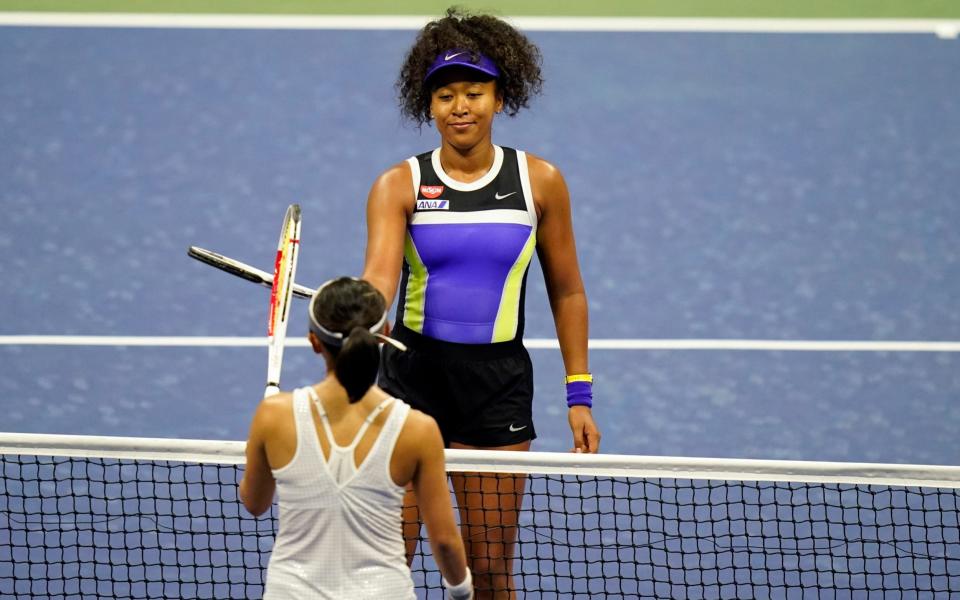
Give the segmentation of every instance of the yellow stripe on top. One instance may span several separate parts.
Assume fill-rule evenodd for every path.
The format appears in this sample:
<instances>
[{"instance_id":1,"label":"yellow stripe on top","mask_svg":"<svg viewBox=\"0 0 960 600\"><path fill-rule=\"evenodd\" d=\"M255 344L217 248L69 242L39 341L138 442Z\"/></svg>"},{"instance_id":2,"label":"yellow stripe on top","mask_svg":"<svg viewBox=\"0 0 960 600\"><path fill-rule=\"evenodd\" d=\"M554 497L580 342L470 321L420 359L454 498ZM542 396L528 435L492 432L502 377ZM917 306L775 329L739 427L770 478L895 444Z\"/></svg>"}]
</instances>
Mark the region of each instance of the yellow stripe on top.
<instances>
[{"instance_id":1,"label":"yellow stripe on top","mask_svg":"<svg viewBox=\"0 0 960 600\"><path fill-rule=\"evenodd\" d=\"M494 326L492 343L512 340L516 337L521 306L519 306L523 285L524 276L531 261L536 245L536 234L534 229L530 234L520 254L508 274L503 289L499 308Z\"/></svg>"},{"instance_id":2,"label":"yellow stripe on top","mask_svg":"<svg viewBox=\"0 0 960 600\"><path fill-rule=\"evenodd\" d=\"M408 266L409 273L406 284L404 304L403 321L404 326L413 331L419 333L423 332L425 308L425 297L428 275L427 270L419 255L408 230L404 244L404 256Z\"/></svg>"}]
</instances>

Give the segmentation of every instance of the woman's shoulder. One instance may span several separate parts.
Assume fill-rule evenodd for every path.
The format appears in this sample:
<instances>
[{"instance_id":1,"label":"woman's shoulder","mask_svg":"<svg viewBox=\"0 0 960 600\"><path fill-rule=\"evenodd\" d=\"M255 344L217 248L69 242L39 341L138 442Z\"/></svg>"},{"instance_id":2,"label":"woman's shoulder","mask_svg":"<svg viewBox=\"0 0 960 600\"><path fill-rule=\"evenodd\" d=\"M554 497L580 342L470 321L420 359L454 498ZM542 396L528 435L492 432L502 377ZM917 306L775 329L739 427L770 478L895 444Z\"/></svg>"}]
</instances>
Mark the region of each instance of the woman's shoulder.
<instances>
[{"instance_id":1,"label":"woman's shoulder","mask_svg":"<svg viewBox=\"0 0 960 600\"><path fill-rule=\"evenodd\" d=\"M294 396L293 392L288 391L284 391L262 399L257 408L254 419L256 424L260 427L266 430L271 430L279 424L283 424L288 420L293 411L293 404Z\"/></svg>"},{"instance_id":2,"label":"woman's shoulder","mask_svg":"<svg viewBox=\"0 0 960 600\"><path fill-rule=\"evenodd\" d=\"M552 163L538 156L527 153L527 167L536 205L537 205L538 215L542 216L542 211L547 210L557 203L565 203L569 201L569 194L564 177L560 169Z\"/></svg>"},{"instance_id":3,"label":"woman's shoulder","mask_svg":"<svg viewBox=\"0 0 960 600\"><path fill-rule=\"evenodd\" d=\"M288 391L282 391L276 394L263 398L260 403L260 409L269 412L288 411L292 409L293 403L295 396L295 389Z\"/></svg>"},{"instance_id":4,"label":"woman's shoulder","mask_svg":"<svg viewBox=\"0 0 960 600\"><path fill-rule=\"evenodd\" d=\"M412 464L417 464L432 457L442 456L444 447L442 437L438 426L433 418L426 414L411 407L396 440L394 456L401 457Z\"/></svg>"},{"instance_id":5,"label":"woman's shoulder","mask_svg":"<svg viewBox=\"0 0 960 600\"><path fill-rule=\"evenodd\" d=\"M404 430L408 429L412 432L424 433L435 429L439 431L438 425L433 417L417 409L410 407L406 420Z\"/></svg>"},{"instance_id":6,"label":"woman's shoulder","mask_svg":"<svg viewBox=\"0 0 960 600\"><path fill-rule=\"evenodd\" d=\"M411 171L408 160L403 160L388 167L379 175L378 179L403 178L409 178Z\"/></svg>"},{"instance_id":7,"label":"woman's shoulder","mask_svg":"<svg viewBox=\"0 0 960 600\"><path fill-rule=\"evenodd\" d=\"M385 190L410 189L412 185L412 172L408 161L404 160L389 167L380 174L374 181L373 186L373 190Z\"/></svg>"},{"instance_id":8,"label":"woman's shoulder","mask_svg":"<svg viewBox=\"0 0 960 600\"><path fill-rule=\"evenodd\" d=\"M413 441L416 445L420 445L420 443L433 437L440 438L440 430L434 418L427 414L417 409L410 407L401 432L401 436Z\"/></svg>"},{"instance_id":9,"label":"woman's shoulder","mask_svg":"<svg viewBox=\"0 0 960 600\"><path fill-rule=\"evenodd\" d=\"M562 174L559 168L549 161L539 156L529 152L525 152L528 170L531 177L548 180L549 179L558 178L562 180Z\"/></svg>"}]
</instances>

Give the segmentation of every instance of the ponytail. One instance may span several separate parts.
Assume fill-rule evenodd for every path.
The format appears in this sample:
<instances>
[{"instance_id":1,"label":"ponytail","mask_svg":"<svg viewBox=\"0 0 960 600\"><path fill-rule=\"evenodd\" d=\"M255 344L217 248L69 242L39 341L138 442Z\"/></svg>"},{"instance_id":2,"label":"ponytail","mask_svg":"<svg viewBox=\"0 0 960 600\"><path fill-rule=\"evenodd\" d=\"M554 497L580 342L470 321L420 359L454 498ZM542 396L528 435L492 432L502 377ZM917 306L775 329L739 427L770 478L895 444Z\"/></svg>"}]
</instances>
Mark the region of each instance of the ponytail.
<instances>
[{"instance_id":1,"label":"ponytail","mask_svg":"<svg viewBox=\"0 0 960 600\"><path fill-rule=\"evenodd\" d=\"M367 281L348 277L341 277L322 284L313 295L308 312L310 333L318 339L329 352L333 360L333 374L346 391L350 402L354 403L361 399L376 381L380 357L378 336L387 322L386 302L381 293Z\"/></svg>"},{"instance_id":2,"label":"ponytail","mask_svg":"<svg viewBox=\"0 0 960 600\"><path fill-rule=\"evenodd\" d=\"M374 383L378 372L380 355L379 350L379 341L369 330L361 326L357 326L352 328L336 356L335 369L335 377L346 390L351 403L355 402L362 398Z\"/></svg>"}]
</instances>

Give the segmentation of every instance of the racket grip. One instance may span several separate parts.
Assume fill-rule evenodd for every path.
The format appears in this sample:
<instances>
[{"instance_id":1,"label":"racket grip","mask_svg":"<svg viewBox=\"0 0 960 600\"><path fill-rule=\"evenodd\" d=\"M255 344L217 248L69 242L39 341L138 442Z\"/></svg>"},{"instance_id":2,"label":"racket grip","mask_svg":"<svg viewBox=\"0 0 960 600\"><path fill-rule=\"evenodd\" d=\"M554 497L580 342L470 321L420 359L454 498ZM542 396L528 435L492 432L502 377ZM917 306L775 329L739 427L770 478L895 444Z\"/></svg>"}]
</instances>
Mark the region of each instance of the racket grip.
<instances>
[{"instance_id":1,"label":"racket grip","mask_svg":"<svg viewBox=\"0 0 960 600\"><path fill-rule=\"evenodd\" d=\"M266 398L276 394L280 393L280 388L276 385L270 384L266 386L264 393L264 398Z\"/></svg>"}]
</instances>

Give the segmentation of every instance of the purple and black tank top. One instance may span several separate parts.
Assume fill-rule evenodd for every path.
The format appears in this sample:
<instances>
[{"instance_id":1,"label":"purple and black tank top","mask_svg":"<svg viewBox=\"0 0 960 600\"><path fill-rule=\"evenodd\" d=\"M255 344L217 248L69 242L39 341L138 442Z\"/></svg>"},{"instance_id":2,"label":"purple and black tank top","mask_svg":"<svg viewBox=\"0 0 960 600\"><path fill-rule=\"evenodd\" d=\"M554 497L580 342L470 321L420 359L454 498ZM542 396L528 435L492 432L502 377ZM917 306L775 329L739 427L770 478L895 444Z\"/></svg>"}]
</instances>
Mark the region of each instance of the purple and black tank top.
<instances>
[{"instance_id":1,"label":"purple and black tank top","mask_svg":"<svg viewBox=\"0 0 960 600\"><path fill-rule=\"evenodd\" d=\"M407 228L397 318L406 328L431 338L455 343L482 344L511 341L522 337L524 320L523 312L527 271L535 250L537 220L529 178L526 153L495 145L495 158L491 170L476 182L464 183L451 178L442 171L438 149L407 159L411 168L416 204Z\"/></svg>"}]
</instances>

